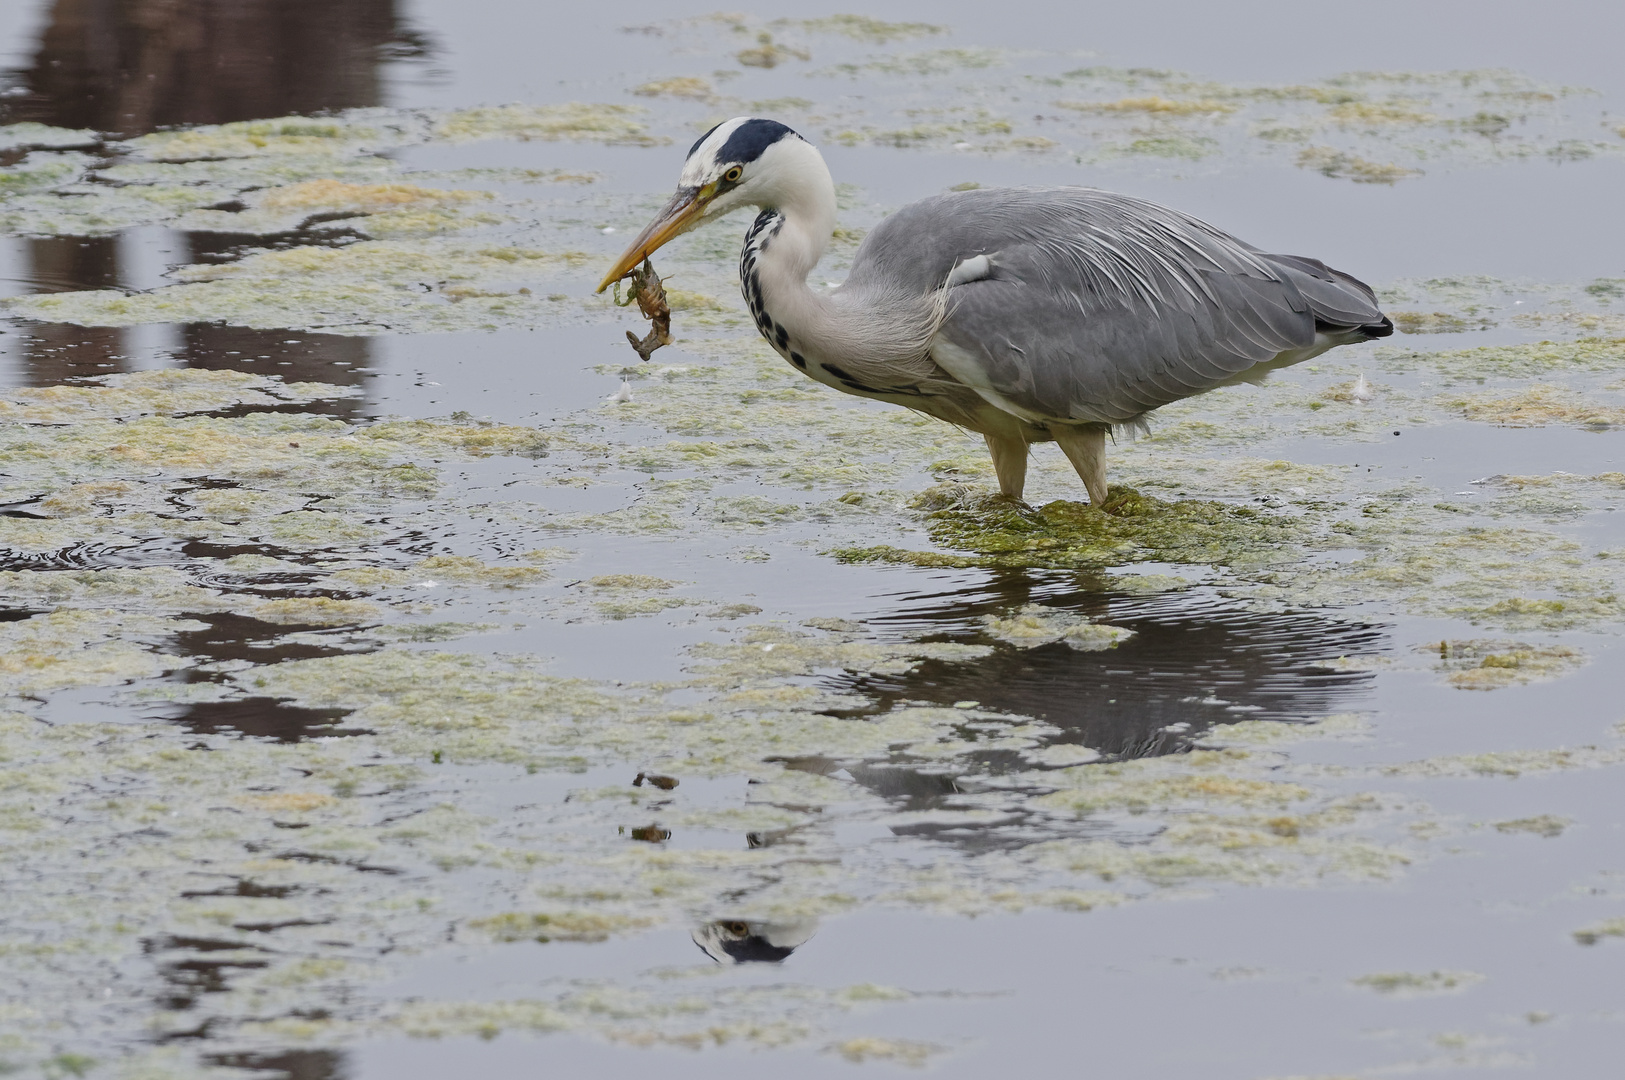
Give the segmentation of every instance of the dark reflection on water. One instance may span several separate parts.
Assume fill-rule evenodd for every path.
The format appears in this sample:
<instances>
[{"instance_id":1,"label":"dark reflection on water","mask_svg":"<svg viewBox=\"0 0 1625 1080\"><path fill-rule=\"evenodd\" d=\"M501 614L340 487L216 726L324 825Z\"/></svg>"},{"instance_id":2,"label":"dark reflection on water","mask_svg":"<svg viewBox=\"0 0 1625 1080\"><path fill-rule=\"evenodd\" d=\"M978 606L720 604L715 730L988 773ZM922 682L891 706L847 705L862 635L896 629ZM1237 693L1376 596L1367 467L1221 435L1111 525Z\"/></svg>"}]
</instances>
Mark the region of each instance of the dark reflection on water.
<instances>
[{"instance_id":1,"label":"dark reflection on water","mask_svg":"<svg viewBox=\"0 0 1625 1080\"><path fill-rule=\"evenodd\" d=\"M212 370L234 370L280 378L287 383L316 382L343 387L365 388L374 347L369 337L198 323L171 327L179 341L165 352L165 359L180 366ZM30 322L21 325L8 350L17 358L10 382L23 386L53 386L71 379L120 373L151 364L137 364L130 329ZM229 411L231 415L253 412L282 411L327 415L350 422L369 415L366 398L360 394L284 406L247 405Z\"/></svg>"},{"instance_id":2,"label":"dark reflection on water","mask_svg":"<svg viewBox=\"0 0 1625 1080\"><path fill-rule=\"evenodd\" d=\"M217 370L237 370L277 376L287 382L318 382L341 386L364 386L365 370L371 358L372 342L365 337L268 330L216 324L188 324L183 329L183 343L175 358L188 367ZM348 397L321 400L288 407L302 414L325 414L348 420L365 413L362 397ZM251 411L267 411L262 407L254 407Z\"/></svg>"},{"instance_id":3,"label":"dark reflection on water","mask_svg":"<svg viewBox=\"0 0 1625 1080\"><path fill-rule=\"evenodd\" d=\"M120 286L117 243L116 236L52 236L26 239L28 258L37 292L114 289Z\"/></svg>"},{"instance_id":4,"label":"dark reflection on water","mask_svg":"<svg viewBox=\"0 0 1625 1080\"><path fill-rule=\"evenodd\" d=\"M236 971L265 969L270 962L252 954L270 954L273 950L240 941L182 936L166 936L144 941L144 952L158 959L158 971L166 986L166 994L159 999L163 1007L177 1012L193 1008L204 994L224 992L228 987L228 977ZM172 1033L168 1038L204 1037L207 1033L206 1023L197 1029ZM234 953L230 958L214 955L222 952Z\"/></svg>"},{"instance_id":5,"label":"dark reflection on water","mask_svg":"<svg viewBox=\"0 0 1625 1080\"><path fill-rule=\"evenodd\" d=\"M146 717L167 722L196 734L215 734L226 732L290 743L310 738L371 734L366 728L338 726L354 710L338 708L311 708L290 704L287 700L261 696L249 696L210 701L156 704L143 710ZM209 613L188 616L207 625L202 629L174 634L174 646L179 653L213 663L247 662L259 665L332 656L354 651L359 647L344 641L332 628L274 623L234 613ZM176 672L173 677L183 683L220 681L218 671L190 668ZM333 641L311 640L325 635Z\"/></svg>"},{"instance_id":6,"label":"dark reflection on water","mask_svg":"<svg viewBox=\"0 0 1625 1080\"><path fill-rule=\"evenodd\" d=\"M26 385L53 385L75 375L102 374L122 369L125 332L114 328L80 326L65 324L37 324L21 344L19 380ZM118 236L56 236L26 239L23 243L27 268L24 275L32 292L109 289L119 287Z\"/></svg>"},{"instance_id":7,"label":"dark reflection on water","mask_svg":"<svg viewBox=\"0 0 1625 1080\"><path fill-rule=\"evenodd\" d=\"M187 891L180 894L183 899L206 897L238 897L284 899L301 891L301 887L292 885L273 886L265 885L242 878L235 878L232 885L210 890L201 890Z\"/></svg>"},{"instance_id":8,"label":"dark reflection on water","mask_svg":"<svg viewBox=\"0 0 1625 1080\"><path fill-rule=\"evenodd\" d=\"M215 1067L247 1070L265 1076L265 1080L343 1080L351 1074L344 1052L330 1049L296 1049L271 1052L252 1053L248 1052L205 1055L204 1062Z\"/></svg>"},{"instance_id":9,"label":"dark reflection on water","mask_svg":"<svg viewBox=\"0 0 1625 1080\"><path fill-rule=\"evenodd\" d=\"M264 1080L340 1080L352 1075L343 1051L324 1049L297 1049L263 1053L246 1052L208 1055L203 1058L204 1062L215 1067L249 1070L257 1074L268 1074Z\"/></svg>"},{"instance_id":10,"label":"dark reflection on water","mask_svg":"<svg viewBox=\"0 0 1625 1080\"><path fill-rule=\"evenodd\" d=\"M277 376L288 382L318 382L355 387L363 386L373 347L368 337L272 329L259 329L210 323L195 323L181 327L182 342L174 358L190 368L237 370ZM286 237L281 244L267 244L267 238L232 234L188 233L182 236L182 262L215 263L234 261L249 247L292 246L299 237ZM329 414L351 420L363 412L360 398L341 398L297 406L299 412Z\"/></svg>"},{"instance_id":11,"label":"dark reflection on water","mask_svg":"<svg viewBox=\"0 0 1625 1080\"><path fill-rule=\"evenodd\" d=\"M175 634L174 639L177 652L214 661L245 661L262 664L335 656L354 650L335 638L330 644L311 640L314 633L330 628L274 623L239 614L222 613L188 614L189 619L205 623L206 628ZM299 637L290 639L293 634L303 631Z\"/></svg>"},{"instance_id":12,"label":"dark reflection on water","mask_svg":"<svg viewBox=\"0 0 1625 1080\"><path fill-rule=\"evenodd\" d=\"M719 920L703 924L692 931L692 939L699 948L714 960L721 964L781 963L814 935L818 927L817 919L803 919L781 922L772 922L752 920Z\"/></svg>"},{"instance_id":13,"label":"dark reflection on water","mask_svg":"<svg viewBox=\"0 0 1625 1080\"><path fill-rule=\"evenodd\" d=\"M351 736L371 733L365 729L335 726L354 710L335 708L307 708L289 704L286 700L266 697L248 697L209 702L197 702L169 707L161 718L196 734L213 734L226 731L288 743L297 742L311 737Z\"/></svg>"},{"instance_id":14,"label":"dark reflection on water","mask_svg":"<svg viewBox=\"0 0 1625 1080\"><path fill-rule=\"evenodd\" d=\"M1251 610L1201 589L1145 597L1042 583L1017 575L971 590L905 599L894 614L871 621L871 625L904 627L931 640L990 643L994 654L972 663L925 662L907 674L836 677L839 688L871 697L875 713L909 701L945 706L972 700L984 708L1030 716L1055 724L1066 732L1056 741L1086 745L1111 760L1179 752L1212 725L1248 720L1298 721L1358 707L1372 681L1372 674L1326 666L1340 657L1383 651L1387 636L1381 627L1304 612ZM1114 649L1078 652L1062 642L1023 650L983 636L981 620L1033 602L1136 632ZM949 778L894 778L884 781L903 796L918 788L942 790Z\"/></svg>"},{"instance_id":15,"label":"dark reflection on water","mask_svg":"<svg viewBox=\"0 0 1625 1080\"><path fill-rule=\"evenodd\" d=\"M426 36L408 28L390 0L54 0L31 67L11 74L11 84L25 91L4 104L0 122L33 121L128 135L143 133L164 126L220 123L383 104L382 63L391 60L426 56L430 50Z\"/></svg>"}]
</instances>

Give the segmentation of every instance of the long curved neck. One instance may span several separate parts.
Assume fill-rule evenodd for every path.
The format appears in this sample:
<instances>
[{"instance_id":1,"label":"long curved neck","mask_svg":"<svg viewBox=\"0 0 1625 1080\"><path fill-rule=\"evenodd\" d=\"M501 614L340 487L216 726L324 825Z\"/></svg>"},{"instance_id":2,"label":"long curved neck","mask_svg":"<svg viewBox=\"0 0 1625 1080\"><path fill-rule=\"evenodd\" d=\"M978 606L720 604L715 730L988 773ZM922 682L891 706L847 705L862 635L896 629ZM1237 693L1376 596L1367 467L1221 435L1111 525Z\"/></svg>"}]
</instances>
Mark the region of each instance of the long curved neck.
<instances>
[{"instance_id":1,"label":"long curved neck","mask_svg":"<svg viewBox=\"0 0 1625 1080\"><path fill-rule=\"evenodd\" d=\"M886 368L921 359L936 328L938 309L931 298L871 293L852 295L816 292L805 281L827 248L836 220L835 186L821 155L810 145L798 140L774 147L771 185L764 187L772 196L763 198L761 212L746 237L741 257L741 286L761 333L793 364L822 381L841 381L841 375L827 372L861 372L864 384L892 381Z\"/></svg>"},{"instance_id":2,"label":"long curved neck","mask_svg":"<svg viewBox=\"0 0 1625 1080\"><path fill-rule=\"evenodd\" d=\"M746 237L741 257L741 283L759 323L764 310L780 325L794 328L799 337L813 337L818 327L829 323L829 302L808 287L805 280L824 253L835 227L836 205L834 182L820 153L802 140L787 140L773 148L771 160L764 161L770 173L766 187L771 197L763 199L762 212ZM771 326L762 330L771 338Z\"/></svg>"}]
</instances>

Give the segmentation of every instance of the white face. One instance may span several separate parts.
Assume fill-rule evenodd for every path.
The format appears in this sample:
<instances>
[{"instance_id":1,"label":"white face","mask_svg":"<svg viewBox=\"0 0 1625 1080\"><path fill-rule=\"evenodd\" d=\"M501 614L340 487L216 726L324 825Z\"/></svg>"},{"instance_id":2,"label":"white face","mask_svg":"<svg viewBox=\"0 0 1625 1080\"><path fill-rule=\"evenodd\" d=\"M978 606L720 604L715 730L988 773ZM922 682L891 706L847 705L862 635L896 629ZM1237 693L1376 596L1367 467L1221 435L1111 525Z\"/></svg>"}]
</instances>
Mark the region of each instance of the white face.
<instances>
[{"instance_id":1,"label":"white face","mask_svg":"<svg viewBox=\"0 0 1625 1080\"><path fill-rule=\"evenodd\" d=\"M767 119L742 117L725 122L704 136L685 161L677 191L663 210L637 237L599 285L600 292L674 238L743 206L776 207L803 204L813 207L817 221L826 216L833 220L833 188L820 155L812 146L784 125Z\"/></svg>"},{"instance_id":2,"label":"white face","mask_svg":"<svg viewBox=\"0 0 1625 1080\"><path fill-rule=\"evenodd\" d=\"M743 156L739 140L733 139L739 129L753 120L749 117L738 117L725 122L708 134L687 159L679 179L679 190L698 191L704 196L708 189L715 191L707 200L701 218L712 219L745 205L760 205L773 178L783 170L789 143L803 143L800 137L781 128L777 140L763 145L746 137Z\"/></svg>"},{"instance_id":3,"label":"white face","mask_svg":"<svg viewBox=\"0 0 1625 1080\"><path fill-rule=\"evenodd\" d=\"M679 186L698 188L718 179L727 171L724 164L718 161L718 155L737 129L748 121L750 117L736 117L721 124L706 136L686 161L679 179Z\"/></svg>"}]
</instances>

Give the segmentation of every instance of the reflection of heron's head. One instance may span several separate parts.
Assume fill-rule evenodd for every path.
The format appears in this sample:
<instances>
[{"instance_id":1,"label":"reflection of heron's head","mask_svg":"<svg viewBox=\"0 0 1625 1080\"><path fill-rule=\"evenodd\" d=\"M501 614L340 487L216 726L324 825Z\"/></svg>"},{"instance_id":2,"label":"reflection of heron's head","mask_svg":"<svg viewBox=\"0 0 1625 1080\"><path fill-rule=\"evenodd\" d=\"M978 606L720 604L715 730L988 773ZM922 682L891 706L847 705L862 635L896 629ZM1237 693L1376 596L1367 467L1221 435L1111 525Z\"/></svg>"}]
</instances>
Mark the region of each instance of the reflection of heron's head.
<instances>
[{"instance_id":1,"label":"reflection of heron's head","mask_svg":"<svg viewBox=\"0 0 1625 1080\"><path fill-rule=\"evenodd\" d=\"M694 942L717 962L727 964L758 962L781 962L814 935L818 921L810 919L782 922L769 922L729 919L706 923L695 929L692 935Z\"/></svg>"}]
</instances>

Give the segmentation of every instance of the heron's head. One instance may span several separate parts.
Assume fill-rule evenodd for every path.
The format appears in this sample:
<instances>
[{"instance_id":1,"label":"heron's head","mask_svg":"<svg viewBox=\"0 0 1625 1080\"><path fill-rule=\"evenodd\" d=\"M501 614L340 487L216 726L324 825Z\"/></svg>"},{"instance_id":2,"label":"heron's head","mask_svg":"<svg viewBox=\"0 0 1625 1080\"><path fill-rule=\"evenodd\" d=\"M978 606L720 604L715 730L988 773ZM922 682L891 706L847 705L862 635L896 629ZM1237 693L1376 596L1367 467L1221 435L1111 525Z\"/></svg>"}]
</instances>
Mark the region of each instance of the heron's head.
<instances>
[{"instance_id":1,"label":"heron's head","mask_svg":"<svg viewBox=\"0 0 1625 1080\"><path fill-rule=\"evenodd\" d=\"M762 118L738 117L717 125L699 139L688 152L675 195L634 240L596 289L602 292L670 240L743 205L772 206L794 197L808 182L831 186L821 156L799 134L780 122Z\"/></svg>"}]
</instances>

